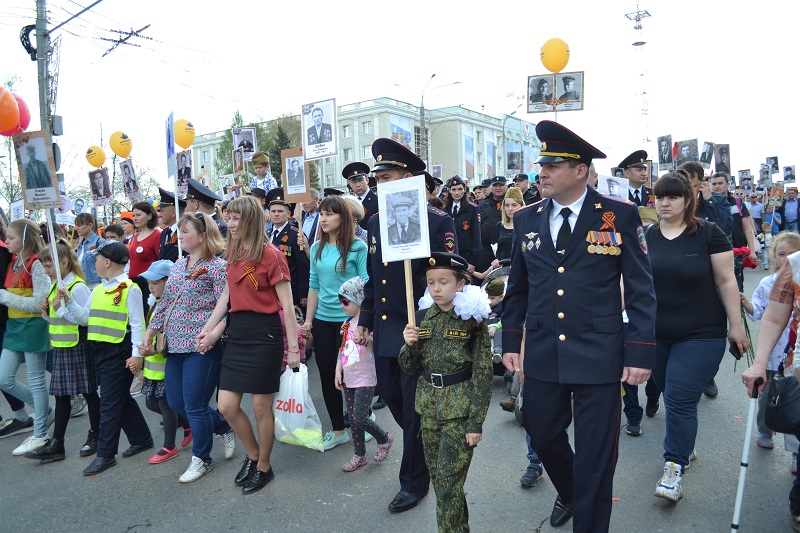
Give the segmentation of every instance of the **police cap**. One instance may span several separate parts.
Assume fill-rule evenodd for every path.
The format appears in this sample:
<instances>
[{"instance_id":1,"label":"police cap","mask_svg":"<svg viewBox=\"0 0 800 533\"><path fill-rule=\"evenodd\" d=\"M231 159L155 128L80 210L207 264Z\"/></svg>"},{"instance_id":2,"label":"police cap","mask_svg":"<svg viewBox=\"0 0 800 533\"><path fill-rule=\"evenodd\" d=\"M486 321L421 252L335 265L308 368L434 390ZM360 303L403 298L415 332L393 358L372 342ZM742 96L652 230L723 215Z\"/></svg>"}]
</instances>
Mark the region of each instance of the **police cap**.
<instances>
[{"instance_id":1,"label":"police cap","mask_svg":"<svg viewBox=\"0 0 800 533\"><path fill-rule=\"evenodd\" d=\"M186 200L190 199L194 199L202 203L213 206L217 201L221 201L221 198L213 191L195 179L189 178L188 181L188 192L185 198Z\"/></svg>"},{"instance_id":2,"label":"police cap","mask_svg":"<svg viewBox=\"0 0 800 533\"><path fill-rule=\"evenodd\" d=\"M372 171L397 169L404 170L413 174L425 170L425 163L417 156L412 152L400 144L390 139L384 138L379 138L374 141L372 145L372 151L375 162Z\"/></svg>"},{"instance_id":3,"label":"police cap","mask_svg":"<svg viewBox=\"0 0 800 533\"><path fill-rule=\"evenodd\" d=\"M175 203L175 197L173 193L160 187L158 188L160 197L159 202L159 206L174 207ZM184 199L179 199L179 206L181 210L186 209L186 203Z\"/></svg>"},{"instance_id":4,"label":"police cap","mask_svg":"<svg viewBox=\"0 0 800 533\"><path fill-rule=\"evenodd\" d=\"M646 168L647 152L644 150L637 150L626 157L623 161L619 163L618 168L625 170L632 168Z\"/></svg>"},{"instance_id":5,"label":"police cap","mask_svg":"<svg viewBox=\"0 0 800 533\"><path fill-rule=\"evenodd\" d=\"M601 159L606 158L605 154L587 142L567 128L553 121L543 120L536 125L536 134L543 144L535 163L554 163L573 160L589 165L593 159Z\"/></svg>"},{"instance_id":6,"label":"police cap","mask_svg":"<svg viewBox=\"0 0 800 533\"><path fill-rule=\"evenodd\" d=\"M360 179L365 176L370 172L369 166L364 163L360 162L354 162L345 166L342 172L342 176L347 180L351 180Z\"/></svg>"}]
</instances>

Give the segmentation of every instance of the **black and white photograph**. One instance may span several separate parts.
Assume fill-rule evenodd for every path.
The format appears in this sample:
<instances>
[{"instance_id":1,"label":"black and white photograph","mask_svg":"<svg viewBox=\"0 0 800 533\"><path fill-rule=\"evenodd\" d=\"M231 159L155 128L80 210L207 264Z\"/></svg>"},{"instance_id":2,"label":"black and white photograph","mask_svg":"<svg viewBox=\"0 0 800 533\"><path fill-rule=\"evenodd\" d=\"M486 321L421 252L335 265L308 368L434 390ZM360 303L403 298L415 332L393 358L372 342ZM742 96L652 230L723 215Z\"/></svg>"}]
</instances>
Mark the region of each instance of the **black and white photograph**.
<instances>
[{"instance_id":1,"label":"black and white photograph","mask_svg":"<svg viewBox=\"0 0 800 533\"><path fill-rule=\"evenodd\" d=\"M302 106L301 120L302 124L301 129L303 133L303 153L306 160L313 160L338 154L338 133L335 98L308 104Z\"/></svg>"},{"instance_id":2,"label":"black and white photograph","mask_svg":"<svg viewBox=\"0 0 800 533\"><path fill-rule=\"evenodd\" d=\"M76 215L79 214L85 213L87 208L87 201L83 198L75 198L72 203L73 207L73 211Z\"/></svg>"},{"instance_id":3,"label":"black and white photograph","mask_svg":"<svg viewBox=\"0 0 800 533\"><path fill-rule=\"evenodd\" d=\"M609 176L599 176L598 181L598 191L602 195L622 201L627 201L628 197L628 181L625 177Z\"/></svg>"},{"instance_id":4,"label":"black and white photograph","mask_svg":"<svg viewBox=\"0 0 800 533\"><path fill-rule=\"evenodd\" d=\"M783 179L784 181L795 180L795 166L793 165L791 166L787 166L783 167Z\"/></svg>"},{"instance_id":5,"label":"black and white photograph","mask_svg":"<svg viewBox=\"0 0 800 533\"><path fill-rule=\"evenodd\" d=\"M109 177L107 169L104 167L102 168L95 169L89 172L89 177L92 195L92 199L95 206L100 206L107 205L113 202L112 194Z\"/></svg>"},{"instance_id":6,"label":"black and white photograph","mask_svg":"<svg viewBox=\"0 0 800 533\"><path fill-rule=\"evenodd\" d=\"M170 113L167 119L165 127L166 131L165 132L166 147L167 159L171 158L175 153L174 128L174 113Z\"/></svg>"},{"instance_id":7,"label":"black and white photograph","mask_svg":"<svg viewBox=\"0 0 800 533\"><path fill-rule=\"evenodd\" d=\"M751 178L752 176L749 168L745 170L740 170L737 172L739 180L739 184L743 186L743 180L747 178Z\"/></svg>"},{"instance_id":8,"label":"black and white photograph","mask_svg":"<svg viewBox=\"0 0 800 533\"><path fill-rule=\"evenodd\" d=\"M749 194L752 192L752 178L753 177L749 176L741 179L741 186L744 193Z\"/></svg>"},{"instance_id":9,"label":"black and white photograph","mask_svg":"<svg viewBox=\"0 0 800 533\"><path fill-rule=\"evenodd\" d=\"M428 232L427 201L427 193L423 176L414 176L409 178L378 184L379 215L382 219L380 226L382 245L382 261L387 262L430 256L430 244Z\"/></svg>"},{"instance_id":10,"label":"black and white photograph","mask_svg":"<svg viewBox=\"0 0 800 533\"><path fill-rule=\"evenodd\" d=\"M281 150L282 170L282 180L284 192L284 198L286 202L291 203L303 202L311 200L310 171L310 164L304 158L302 154L302 148L297 148Z\"/></svg>"},{"instance_id":11,"label":"black and white photograph","mask_svg":"<svg viewBox=\"0 0 800 533\"><path fill-rule=\"evenodd\" d=\"M250 162L253 154L258 147L256 129L253 127L245 127L241 128L232 128L233 144L234 148L244 148L244 159L246 162Z\"/></svg>"},{"instance_id":12,"label":"black and white photograph","mask_svg":"<svg viewBox=\"0 0 800 533\"><path fill-rule=\"evenodd\" d=\"M22 182L24 190L23 195L27 209L36 209L60 206L61 201L59 192L50 134L45 131L34 131L15 135L13 139L18 166L19 175L23 177Z\"/></svg>"},{"instance_id":13,"label":"black and white photograph","mask_svg":"<svg viewBox=\"0 0 800 533\"><path fill-rule=\"evenodd\" d=\"M521 152L507 152L507 170L521 172L521 159L522 161Z\"/></svg>"},{"instance_id":14,"label":"black and white photograph","mask_svg":"<svg viewBox=\"0 0 800 533\"><path fill-rule=\"evenodd\" d=\"M665 135L657 138L658 150L658 160L659 168L662 169L671 168L673 162L672 145L672 135Z\"/></svg>"},{"instance_id":15,"label":"black and white photograph","mask_svg":"<svg viewBox=\"0 0 800 533\"><path fill-rule=\"evenodd\" d=\"M555 82L554 93L559 101L555 111L563 111L582 110L584 97L584 72L568 72L566 73L560 73L555 76Z\"/></svg>"},{"instance_id":16,"label":"black and white photograph","mask_svg":"<svg viewBox=\"0 0 800 533\"><path fill-rule=\"evenodd\" d=\"M732 176L730 164L729 144L714 144L714 152L715 172L723 172L731 176Z\"/></svg>"},{"instance_id":17,"label":"black and white photograph","mask_svg":"<svg viewBox=\"0 0 800 533\"><path fill-rule=\"evenodd\" d=\"M25 217L25 209L24 200L20 199L20 200L15 201L10 204L10 221L21 219Z\"/></svg>"},{"instance_id":18,"label":"black and white photograph","mask_svg":"<svg viewBox=\"0 0 800 533\"><path fill-rule=\"evenodd\" d=\"M625 178L625 169L617 167L612 167L611 170L611 175L617 178Z\"/></svg>"},{"instance_id":19,"label":"black and white photograph","mask_svg":"<svg viewBox=\"0 0 800 533\"><path fill-rule=\"evenodd\" d=\"M691 161L698 161L699 157L698 148L698 139L693 139L689 140L678 141L678 150L677 155L675 158L675 165L677 167L686 162Z\"/></svg>"},{"instance_id":20,"label":"black and white photograph","mask_svg":"<svg viewBox=\"0 0 800 533\"><path fill-rule=\"evenodd\" d=\"M772 174L770 165L766 164L761 164L760 171L759 182L759 186L764 187L772 187Z\"/></svg>"},{"instance_id":21,"label":"black and white photograph","mask_svg":"<svg viewBox=\"0 0 800 533\"><path fill-rule=\"evenodd\" d=\"M132 200L138 200L141 196L132 161L129 158L120 162L119 166L122 174L124 191L128 198Z\"/></svg>"},{"instance_id":22,"label":"black and white photograph","mask_svg":"<svg viewBox=\"0 0 800 533\"><path fill-rule=\"evenodd\" d=\"M770 168L771 174L775 174L780 173L780 168L778 158L777 156L771 156L766 158L766 163Z\"/></svg>"},{"instance_id":23,"label":"black and white photograph","mask_svg":"<svg viewBox=\"0 0 800 533\"><path fill-rule=\"evenodd\" d=\"M188 180L193 177L192 172L192 154L191 150L186 150L176 154L178 166L177 174L178 186L178 190L180 194L186 194L188 191Z\"/></svg>"},{"instance_id":24,"label":"black and white photograph","mask_svg":"<svg viewBox=\"0 0 800 533\"><path fill-rule=\"evenodd\" d=\"M443 169L442 165L433 165L431 168L431 175L435 178L443 179L442 178L442 173Z\"/></svg>"},{"instance_id":25,"label":"black and white photograph","mask_svg":"<svg viewBox=\"0 0 800 533\"><path fill-rule=\"evenodd\" d=\"M528 76L528 88L527 93L528 113L543 112L553 112L553 107L552 102L555 83L555 76L552 74L544 74L540 75Z\"/></svg>"},{"instance_id":26,"label":"black and white photograph","mask_svg":"<svg viewBox=\"0 0 800 533\"><path fill-rule=\"evenodd\" d=\"M238 178L245 173L244 156L244 148L237 148L232 151L233 173L234 178Z\"/></svg>"},{"instance_id":27,"label":"black and white photograph","mask_svg":"<svg viewBox=\"0 0 800 533\"><path fill-rule=\"evenodd\" d=\"M711 167L711 163L714 153L714 143L708 141L704 141L701 152L700 151L699 161L704 168L708 169Z\"/></svg>"},{"instance_id":28,"label":"black and white photograph","mask_svg":"<svg viewBox=\"0 0 800 533\"><path fill-rule=\"evenodd\" d=\"M223 189L226 196L229 201L241 196L241 186L225 186Z\"/></svg>"}]
</instances>

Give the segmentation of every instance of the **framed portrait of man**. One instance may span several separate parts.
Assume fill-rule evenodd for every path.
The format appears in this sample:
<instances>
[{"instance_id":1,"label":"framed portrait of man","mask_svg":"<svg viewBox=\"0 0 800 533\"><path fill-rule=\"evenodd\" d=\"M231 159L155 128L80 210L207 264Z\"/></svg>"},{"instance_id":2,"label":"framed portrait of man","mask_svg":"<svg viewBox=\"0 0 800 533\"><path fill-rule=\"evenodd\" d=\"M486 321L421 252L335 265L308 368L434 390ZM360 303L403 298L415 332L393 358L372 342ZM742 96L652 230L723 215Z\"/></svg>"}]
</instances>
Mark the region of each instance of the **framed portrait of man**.
<instances>
[{"instance_id":1,"label":"framed portrait of man","mask_svg":"<svg viewBox=\"0 0 800 533\"><path fill-rule=\"evenodd\" d=\"M705 141L702 146L702 149L699 157L699 161L703 168L709 169L711 166L711 161L713 157L714 153L714 143L707 141Z\"/></svg>"},{"instance_id":2,"label":"framed portrait of man","mask_svg":"<svg viewBox=\"0 0 800 533\"><path fill-rule=\"evenodd\" d=\"M698 161L699 158L698 153L698 139L682 140L678 142L678 152L675 158L675 166L677 167L686 162L691 161Z\"/></svg>"},{"instance_id":3,"label":"framed portrait of man","mask_svg":"<svg viewBox=\"0 0 800 533\"><path fill-rule=\"evenodd\" d=\"M665 135L657 138L658 150L658 162L660 171L672 167L673 162L672 145L672 135Z\"/></svg>"},{"instance_id":4,"label":"framed portrait of man","mask_svg":"<svg viewBox=\"0 0 800 533\"><path fill-rule=\"evenodd\" d=\"M57 179L51 139L49 132L45 131L30 131L13 136L12 141L14 145L18 166L18 171L22 181L24 203L27 209L34 209L55 208L60 206L61 200Z\"/></svg>"},{"instance_id":5,"label":"framed portrait of man","mask_svg":"<svg viewBox=\"0 0 800 533\"><path fill-rule=\"evenodd\" d=\"M784 181L791 181L795 180L795 166L793 165L791 166L784 166L783 169L783 177Z\"/></svg>"},{"instance_id":6,"label":"framed portrait of man","mask_svg":"<svg viewBox=\"0 0 800 533\"><path fill-rule=\"evenodd\" d=\"M584 99L584 72L572 72L560 73L555 76L554 94L558 100L556 111L563 111L582 110Z\"/></svg>"},{"instance_id":7,"label":"framed portrait of man","mask_svg":"<svg viewBox=\"0 0 800 533\"><path fill-rule=\"evenodd\" d=\"M234 178L238 178L245 173L244 156L244 147L234 149L232 152L233 172Z\"/></svg>"},{"instance_id":8,"label":"framed portrait of man","mask_svg":"<svg viewBox=\"0 0 800 533\"><path fill-rule=\"evenodd\" d=\"M553 107L552 103L555 84L555 75L551 74L544 74L540 75L528 76L527 103L528 113L545 112L553 112Z\"/></svg>"},{"instance_id":9,"label":"framed portrait of man","mask_svg":"<svg viewBox=\"0 0 800 533\"><path fill-rule=\"evenodd\" d=\"M76 215L86 212L87 206L87 201L83 198L75 198L72 203L73 207L73 211Z\"/></svg>"},{"instance_id":10,"label":"framed portrait of man","mask_svg":"<svg viewBox=\"0 0 800 533\"><path fill-rule=\"evenodd\" d=\"M186 194L188 191L188 180L193 177L192 170L192 150L186 150L177 153L176 156L178 166L177 173L177 178L178 190L180 194Z\"/></svg>"},{"instance_id":11,"label":"framed portrait of man","mask_svg":"<svg viewBox=\"0 0 800 533\"><path fill-rule=\"evenodd\" d=\"M337 111L335 99L330 99L303 105L301 115L301 129L303 140L302 144L303 154L307 161L338 155L338 136Z\"/></svg>"},{"instance_id":12,"label":"framed portrait of man","mask_svg":"<svg viewBox=\"0 0 800 533\"><path fill-rule=\"evenodd\" d=\"M759 185L763 187L768 187L772 186L772 177L771 166L768 164L761 164L760 171L759 181Z\"/></svg>"},{"instance_id":13,"label":"framed portrait of man","mask_svg":"<svg viewBox=\"0 0 800 533\"><path fill-rule=\"evenodd\" d=\"M137 182L132 160L128 159L121 161L119 165L123 180L123 189L128 198L132 201L138 201L141 197L140 189Z\"/></svg>"},{"instance_id":14,"label":"framed portrait of man","mask_svg":"<svg viewBox=\"0 0 800 533\"><path fill-rule=\"evenodd\" d=\"M441 165L432 165L431 170L431 174L434 178L438 178L440 179L442 178L443 166Z\"/></svg>"},{"instance_id":15,"label":"framed portrait of man","mask_svg":"<svg viewBox=\"0 0 800 533\"><path fill-rule=\"evenodd\" d=\"M174 128L174 113L170 113L166 121L166 129L165 133L166 147L167 159L171 158L175 153Z\"/></svg>"},{"instance_id":16,"label":"framed portrait of man","mask_svg":"<svg viewBox=\"0 0 800 533\"><path fill-rule=\"evenodd\" d=\"M715 172L723 172L731 176L730 156L729 152L730 148L729 144L714 144L714 154Z\"/></svg>"},{"instance_id":17,"label":"framed portrait of man","mask_svg":"<svg viewBox=\"0 0 800 533\"><path fill-rule=\"evenodd\" d=\"M603 195L623 202L628 200L628 181L625 177L623 172L623 177L613 176L599 176L598 183L598 192Z\"/></svg>"},{"instance_id":18,"label":"framed portrait of man","mask_svg":"<svg viewBox=\"0 0 800 533\"><path fill-rule=\"evenodd\" d=\"M258 145L257 140L256 128L252 127L245 127L241 128L232 128L233 144L234 148L244 148L244 159L246 162L250 162L253 154L256 150Z\"/></svg>"},{"instance_id":19,"label":"framed portrait of man","mask_svg":"<svg viewBox=\"0 0 800 533\"><path fill-rule=\"evenodd\" d=\"M289 203L297 203L311 200L310 185L310 166L303 156L303 149L298 147L281 151L282 169L282 179L285 201Z\"/></svg>"},{"instance_id":20,"label":"framed portrait of man","mask_svg":"<svg viewBox=\"0 0 800 533\"><path fill-rule=\"evenodd\" d=\"M101 206L111 204L113 201L113 195L107 169L105 167L91 170L88 175L92 194L92 199L95 206Z\"/></svg>"},{"instance_id":21,"label":"framed portrait of man","mask_svg":"<svg viewBox=\"0 0 800 533\"><path fill-rule=\"evenodd\" d=\"M771 156L766 158L766 163L770 168L770 174L776 174L780 173L779 161L777 156Z\"/></svg>"},{"instance_id":22,"label":"framed portrait of man","mask_svg":"<svg viewBox=\"0 0 800 533\"><path fill-rule=\"evenodd\" d=\"M427 212L427 191L425 187L424 176L414 176L400 180L378 184L378 216L382 218L380 226L382 247L382 260L386 262L425 257L430 257L430 248Z\"/></svg>"}]
</instances>

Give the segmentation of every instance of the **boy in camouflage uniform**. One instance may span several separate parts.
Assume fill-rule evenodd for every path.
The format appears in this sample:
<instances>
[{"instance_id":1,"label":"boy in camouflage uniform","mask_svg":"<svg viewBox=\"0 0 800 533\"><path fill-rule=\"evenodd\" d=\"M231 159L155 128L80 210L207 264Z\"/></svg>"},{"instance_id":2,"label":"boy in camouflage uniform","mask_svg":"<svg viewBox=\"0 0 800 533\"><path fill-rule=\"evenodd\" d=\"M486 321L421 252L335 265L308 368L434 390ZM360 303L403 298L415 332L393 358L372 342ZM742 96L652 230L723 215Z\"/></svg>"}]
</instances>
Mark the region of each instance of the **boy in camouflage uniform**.
<instances>
[{"instance_id":1,"label":"boy in camouflage uniform","mask_svg":"<svg viewBox=\"0 0 800 533\"><path fill-rule=\"evenodd\" d=\"M469 531L467 504L463 489L474 448L482 438L482 427L492 394L491 342L485 321L490 311L488 299L477 286L468 285L467 262L459 255L448 253L434 253L428 262L430 266L426 271L430 295L426 294L420 302L420 327L406 326L404 332L405 344L400 351L399 364L404 372L412 374L422 372L417 386L415 409L420 414L424 451L437 499L437 523L440 532ZM466 321L460 316L471 316Z\"/></svg>"}]
</instances>

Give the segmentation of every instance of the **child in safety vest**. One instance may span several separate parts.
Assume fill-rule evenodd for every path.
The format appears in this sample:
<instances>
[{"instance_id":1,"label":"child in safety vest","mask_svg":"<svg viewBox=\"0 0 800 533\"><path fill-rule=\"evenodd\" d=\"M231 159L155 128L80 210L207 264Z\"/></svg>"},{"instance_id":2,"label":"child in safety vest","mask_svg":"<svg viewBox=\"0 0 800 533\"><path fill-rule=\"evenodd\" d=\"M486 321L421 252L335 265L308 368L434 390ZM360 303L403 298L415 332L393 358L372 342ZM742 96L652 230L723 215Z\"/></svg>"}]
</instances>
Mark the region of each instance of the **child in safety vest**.
<instances>
[{"instance_id":1,"label":"child in safety vest","mask_svg":"<svg viewBox=\"0 0 800 533\"><path fill-rule=\"evenodd\" d=\"M41 450L26 452L25 457L47 463L65 459L64 437L71 414L71 397L81 393L87 402L90 424L90 429L85 443L79 452L81 457L95 455L100 423L100 400L97 391L98 383L91 355L91 348L87 340L87 327L79 325L87 321L91 299L91 292L85 282L78 257L66 239L60 238L55 242L63 285L58 285L55 266L50 247L43 249L39 255L41 263L53 282L48 298L42 303L42 313L49 323L49 336L53 351L53 362L50 386L50 394L56 397L54 435Z\"/></svg>"},{"instance_id":2,"label":"child in safety vest","mask_svg":"<svg viewBox=\"0 0 800 533\"><path fill-rule=\"evenodd\" d=\"M101 390L101 417L96 459L82 472L86 476L96 475L116 465L120 431L124 431L131 445L123 453L123 457L130 457L153 447L152 435L138 405L130 394L130 385L142 357L132 350L142 342L144 330L142 294L138 286L130 280L124 270L129 258L128 248L123 243L107 242L95 248L95 267L103 282L93 290L88 318L88 340L92 342L92 351Z\"/></svg>"},{"instance_id":3,"label":"child in safety vest","mask_svg":"<svg viewBox=\"0 0 800 533\"><path fill-rule=\"evenodd\" d=\"M371 401L377 382L375 364L371 341L365 347L358 344L353 340L355 326L358 322L364 295L365 280L357 276L341 284L339 291L339 302L348 318L342 325L342 344L339 351L335 375L335 385L337 389L344 392L347 411L351 424L351 432L354 448L354 456L340 468L346 472L351 472L367 464L365 445L365 431L374 436L378 445L373 458L377 463L385 460L393 443L393 437L376 423L370 412Z\"/></svg>"},{"instance_id":4,"label":"child in safety vest","mask_svg":"<svg viewBox=\"0 0 800 533\"><path fill-rule=\"evenodd\" d=\"M182 447L188 446L192 440L192 435L189 423L186 417L173 410L168 404L165 383L165 372L166 358L156 349L159 344L166 343L162 333L158 333L154 344L148 346L140 345L137 352L144 357L142 393L145 397L147 408L151 411L162 415L164 430L164 443L160 450L149 459L150 464L160 464L178 455L178 449L175 443L175 438L178 424L184 428L184 436L182 442ZM171 260L160 260L152 263L146 272L141 273L141 277L147 280L150 291L149 302L148 324L157 304L163 293L167 279L174 264Z\"/></svg>"},{"instance_id":5,"label":"child in safety vest","mask_svg":"<svg viewBox=\"0 0 800 533\"><path fill-rule=\"evenodd\" d=\"M427 291L419 303L418 328L408 324L403 333L405 344L401 349L398 361L400 368L409 375L421 374L417 384L415 408L420 415L424 453L437 499L437 522L439 531L468 531L468 508L463 488L474 449L482 439L482 427L492 395L492 378L491 345L486 322L490 311L489 300L477 286L468 285L467 261L461 256L451 253L433 253L427 262Z\"/></svg>"}]
</instances>

